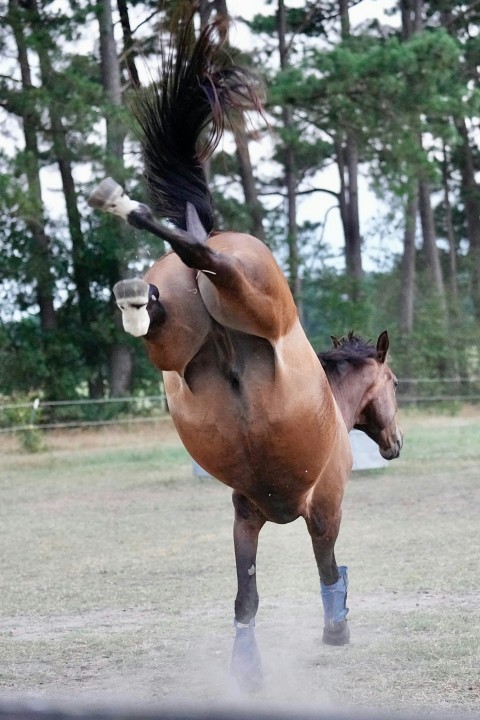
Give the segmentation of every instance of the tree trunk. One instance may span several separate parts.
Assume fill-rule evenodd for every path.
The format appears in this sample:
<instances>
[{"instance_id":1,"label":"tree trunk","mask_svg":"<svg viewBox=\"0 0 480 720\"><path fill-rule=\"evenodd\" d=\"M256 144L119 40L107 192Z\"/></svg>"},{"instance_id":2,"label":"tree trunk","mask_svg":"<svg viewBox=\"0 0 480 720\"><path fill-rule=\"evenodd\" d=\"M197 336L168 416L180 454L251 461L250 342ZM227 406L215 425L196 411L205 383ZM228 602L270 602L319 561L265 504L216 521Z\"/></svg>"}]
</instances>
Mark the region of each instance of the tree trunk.
<instances>
[{"instance_id":1,"label":"tree trunk","mask_svg":"<svg viewBox=\"0 0 480 720\"><path fill-rule=\"evenodd\" d=\"M445 217L445 231L448 243L449 253L449 267L448 284L450 293L452 308L457 316L459 312L458 297L457 274L457 256L455 238L452 215L452 209L450 199L447 150L444 145L443 152L444 152L442 172L444 201L443 201Z\"/></svg>"},{"instance_id":2,"label":"tree trunk","mask_svg":"<svg viewBox=\"0 0 480 720\"><path fill-rule=\"evenodd\" d=\"M463 118L457 121L456 125L463 142L458 154L458 162L461 174L461 193L464 205L469 245L470 274L471 294L476 318L480 321L480 224L479 220L480 214L480 188L475 178L475 168L472 150L465 121Z\"/></svg>"},{"instance_id":3,"label":"tree trunk","mask_svg":"<svg viewBox=\"0 0 480 720\"><path fill-rule=\"evenodd\" d=\"M344 253L347 276L351 284L350 294L352 301L360 299L360 283L363 278L363 271L361 251L361 241L358 208L358 151L353 133L348 132L343 135L339 131L335 140L336 156L340 182L339 200L340 214L344 236Z\"/></svg>"},{"instance_id":4,"label":"tree trunk","mask_svg":"<svg viewBox=\"0 0 480 720\"><path fill-rule=\"evenodd\" d=\"M409 39L413 33L420 32L423 28L423 0L400 0L400 6L402 22L402 39Z\"/></svg>"},{"instance_id":5,"label":"tree trunk","mask_svg":"<svg viewBox=\"0 0 480 720\"><path fill-rule=\"evenodd\" d=\"M363 277L363 273L361 251L361 242L359 216L358 193L358 147L355 135L352 131L348 131L346 143L346 163L348 175L348 203L347 203L349 219L349 235L346 239L347 266L349 273L356 281L360 281Z\"/></svg>"},{"instance_id":6,"label":"tree trunk","mask_svg":"<svg viewBox=\"0 0 480 720\"><path fill-rule=\"evenodd\" d=\"M468 363L463 332L457 332L457 328L460 327L461 313L457 281L457 270L458 268L456 247L449 188L449 184L448 159L446 147L444 145L443 172L444 205L445 219L445 227L449 250L449 272L448 281L450 300L450 314L452 329L452 341L456 350L456 362L459 378L464 378L468 377ZM456 391L468 394L468 383L463 388L464 380L460 380Z\"/></svg>"},{"instance_id":7,"label":"tree trunk","mask_svg":"<svg viewBox=\"0 0 480 720\"><path fill-rule=\"evenodd\" d=\"M132 34L128 11L127 0L117 0L117 4L123 33L124 47L123 57L130 79L131 85L135 88L139 88L141 84L138 73L135 61L136 56L135 45Z\"/></svg>"},{"instance_id":8,"label":"tree trunk","mask_svg":"<svg viewBox=\"0 0 480 720\"><path fill-rule=\"evenodd\" d=\"M433 212L431 201L431 189L427 178L421 173L418 183L418 191L419 207L423 238L423 250L428 273L434 290L437 294L440 313L442 321L448 325L447 303L443 276L437 244ZM402 15L403 20L409 13L410 19L403 28L403 37L408 40L412 34L420 33L423 28L423 0L402 0L406 10ZM418 140L419 150L423 153L422 138L420 134Z\"/></svg>"},{"instance_id":9,"label":"tree trunk","mask_svg":"<svg viewBox=\"0 0 480 720\"><path fill-rule=\"evenodd\" d=\"M431 192L429 183L423 179L419 181L419 205L422 228L424 253L428 272L434 289L438 295L442 310L446 312L446 307L445 289L436 240L433 212L431 202Z\"/></svg>"},{"instance_id":10,"label":"tree trunk","mask_svg":"<svg viewBox=\"0 0 480 720\"><path fill-rule=\"evenodd\" d=\"M122 107L122 94L120 70L114 33L111 0L100 0L97 5L100 36L100 50L102 83L107 100L115 107ZM107 152L107 162L111 167L106 170L114 169L119 162L123 173L123 150L125 135L125 129L116 116L112 112L112 117L107 116L106 120L107 130L106 146Z\"/></svg>"},{"instance_id":11,"label":"tree trunk","mask_svg":"<svg viewBox=\"0 0 480 720\"><path fill-rule=\"evenodd\" d=\"M297 228L297 205L296 200L297 178L295 155L295 150L291 143L287 142L284 149L285 182L287 197L287 236L289 267L289 277L290 287L299 312L300 318L302 318L302 310L301 281L299 271L298 237ZM287 30L286 8L283 0L278 0L277 27L279 42L280 64L282 70L288 68L288 50L286 38ZM293 108L287 103L282 110L283 127L288 131L294 131Z\"/></svg>"},{"instance_id":12,"label":"tree trunk","mask_svg":"<svg viewBox=\"0 0 480 720\"><path fill-rule=\"evenodd\" d=\"M354 129L350 127L339 133L336 140L336 150L340 179L340 210L345 242L345 256L346 272L351 284L350 294L352 301L358 301L361 296L361 282L363 275L358 195L358 166L359 158L357 137ZM349 4L347 0L339 0L339 7L341 27L341 36L343 40L349 39L350 33Z\"/></svg>"},{"instance_id":13,"label":"tree trunk","mask_svg":"<svg viewBox=\"0 0 480 720\"><path fill-rule=\"evenodd\" d=\"M226 0L190 0L191 4L196 8L197 8L200 16L200 23L202 28L209 23L212 15L212 12L215 11L218 17L222 17L226 20L225 27L228 31L229 19Z\"/></svg>"},{"instance_id":14,"label":"tree trunk","mask_svg":"<svg viewBox=\"0 0 480 720\"><path fill-rule=\"evenodd\" d=\"M460 193L463 200L469 246L470 274L470 292L476 319L480 321L480 225L479 221L480 213L480 188L476 180L476 171L474 159L476 152L475 143L470 141L469 134L465 118L454 118L457 130L463 143L456 150L455 156L456 164L461 174L461 186ZM469 63L467 53L467 61L465 73L465 79L478 85L478 67L475 54L471 54ZM441 8L441 21L443 26L454 39L458 40L452 21L453 15L451 7Z\"/></svg>"},{"instance_id":15,"label":"tree trunk","mask_svg":"<svg viewBox=\"0 0 480 720\"><path fill-rule=\"evenodd\" d=\"M243 116L240 116L238 124L235 127L235 133L236 151L242 185L246 204L250 212L251 218L251 225L248 229L254 236L264 241L265 235L263 224L263 208L259 200L248 145L248 137Z\"/></svg>"},{"instance_id":16,"label":"tree trunk","mask_svg":"<svg viewBox=\"0 0 480 720\"><path fill-rule=\"evenodd\" d=\"M412 4L413 6L413 28L414 32L420 32L423 28L423 0L413 0Z\"/></svg>"},{"instance_id":17,"label":"tree trunk","mask_svg":"<svg viewBox=\"0 0 480 720\"><path fill-rule=\"evenodd\" d=\"M192 5L197 5L200 18L200 24L201 28L205 27L209 23L213 7L212 3L208 0L191 0Z\"/></svg>"},{"instance_id":18,"label":"tree trunk","mask_svg":"<svg viewBox=\"0 0 480 720\"><path fill-rule=\"evenodd\" d=\"M111 397L123 397L129 394L131 384L132 370L132 358L130 349L126 344L114 344L110 345L109 352L110 356L109 361L109 389Z\"/></svg>"},{"instance_id":19,"label":"tree trunk","mask_svg":"<svg viewBox=\"0 0 480 720\"><path fill-rule=\"evenodd\" d=\"M55 281L51 266L52 262L48 239L45 229L45 223L41 191L39 154L36 130L38 118L28 99L23 106L22 118L25 143L26 165L26 172L30 202L33 210L25 220L26 225L33 239L32 255L36 278L36 293L39 310L41 329L48 331L56 329L57 321L53 301ZM24 93L28 96L33 87L32 82L26 42L23 32L23 26L20 7L18 0L9 0L8 20L12 28L16 43Z\"/></svg>"},{"instance_id":20,"label":"tree trunk","mask_svg":"<svg viewBox=\"0 0 480 720\"><path fill-rule=\"evenodd\" d=\"M416 269L415 265L416 251L415 243L416 229L416 218L418 210L418 196L416 188L409 193L405 214L404 248L401 267L400 277L401 281L400 294L400 308L399 325L402 337L407 338L413 330L414 314L415 279Z\"/></svg>"},{"instance_id":21,"label":"tree trunk","mask_svg":"<svg viewBox=\"0 0 480 720\"><path fill-rule=\"evenodd\" d=\"M60 173L65 201L70 235L72 243L72 255L73 277L77 290L80 321L83 328L89 331L95 319L92 297L90 289L89 270L87 251L82 229L77 196L73 175L69 149L60 108L55 93L55 74L50 57L51 40L46 31L44 22L39 12L37 0L25 0L24 6L29 10L32 26L42 41L37 43L36 48L39 60L42 83L49 93L49 111L51 138L54 152ZM103 393L103 382L101 378L100 360L98 343L88 331L80 335L84 337L82 344L82 351L88 370L89 393L91 397L100 397Z\"/></svg>"},{"instance_id":22,"label":"tree trunk","mask_svg":"<svg viewBox=\"0 0 480 720\"><path fill-rule=\"evenodd\" d=\"M100 47L102 82L106 97L114 108L121 107L123 103L120 68L114 34L111 0L99 0L98 5L98 16L100 36ZM133 367L130 348L123 342L117 341L110 347L109 360L110 395L114 397L129 394L131 383ZM106 173L122 181L124 174L124 151L125 129L122 123L113 112L111 118L107 116L106 159ZM111 291L113 286L123 276L120 260L112 258L110 277ZM118 235L120 245L126 242L126 228L121 220L114 218L115 231ZM124 337L119 314L112 300L111 304L113 317L118 330L118 338Z\"/></svg>"},{"instance_id":23,"label":"tree trunk","mask_svg":"<svg viewBox=\"0 0 480 720\"><path fill-rule=\"evenodd\" d=\"M341 35L342 39L349 37L350 33L349 3L349 0L339 0L339 11L341 27Z\"/></svg>"},{"instance_id":24,"label":"tree trunk","mask_svg":"<svg viewBox=\"0 0 480 720\"><path fill-rule=\"evenodd\" d=\"M236 148L236 153L242 187L246 204L251 214L251 224L246 230L263 241L266 239L263 224L263 208L259 200L249 151L248 136L244 115L240 112L235 116L233 129ZM217 18L224 19L224 40L228 41L228 29L230 20L226 0L215 0L211 2L207 0L201 0L198 4L201 28L205 26L211 19L212 10L215 10Z\"/></svg>"}]
</instances>

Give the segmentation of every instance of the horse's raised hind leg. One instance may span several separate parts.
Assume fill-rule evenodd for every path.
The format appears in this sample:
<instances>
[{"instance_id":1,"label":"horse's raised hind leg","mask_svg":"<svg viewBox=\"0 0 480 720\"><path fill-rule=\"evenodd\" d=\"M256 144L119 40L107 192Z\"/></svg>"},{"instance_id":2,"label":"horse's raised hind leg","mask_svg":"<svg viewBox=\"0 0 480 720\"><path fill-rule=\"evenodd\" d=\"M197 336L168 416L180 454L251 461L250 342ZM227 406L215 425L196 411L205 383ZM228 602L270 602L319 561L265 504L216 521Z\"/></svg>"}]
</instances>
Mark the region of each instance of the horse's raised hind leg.
<instances>
[{"instance_id":1,"label":"horse's raised hind leg","mask_svg":"<svg viewBox=\"0 0 480 720\"><path fill-rule=\"evenodd\" d=\"M340 515L331 521L325 520L320 513L313 513L306 519L307 525L311 538L320 578L320 587L324 613L324 627L322 640L325 644L337 646L348 644L350 640L350 632L346 617L349 610L346 606L348 582L348 572L345 566L338 567L335 559L334 548L340 525Z\"/></svg>"},{"instance_id":2,"label":"horse's raised hind leg","mask_svg":"<svg viewBox=\"0 0 480 720\"><path fill-rule=\"evenodd\" d=\"M119 185L110 178L106 178L93 192L89 198L89 204L97 209L120 216L134 227L146 230L166 240L185 265L199 271L199 289L207 309L217 322L247 333L257 335L274 342L287 333L298 320L297 311L285 278L271 253L263 243L247 235L241 235L234 250L232 246L232 234L221 233L208 239L194 206L188 202L186 206L186 218L187 230L173 229L156 222L148 206L130 199ZM142 310L139 315L142 322L135 322L136 332L142 332L146 323L146 313ZM144 304L144 292L141 299Z\"/></svg>"},{"instance_id":3,"label":"horse's raised hind leg","mask_svg":"<svg viewBox=\"0 0 480 720\"><path fill-rule=\"evenodd\" d=\"M252 692L260 689L263 677L261 661L255 637L255 617L258 607L259 600L256 581L256 557L259 533L266 521L247 498L239 493L234 492L232 498L235 510L234 529L234 541L238 588L235 604L235 622L236 634L232 653L231 670L233 676L243 691Z\"/></svg>"}]
</instances>

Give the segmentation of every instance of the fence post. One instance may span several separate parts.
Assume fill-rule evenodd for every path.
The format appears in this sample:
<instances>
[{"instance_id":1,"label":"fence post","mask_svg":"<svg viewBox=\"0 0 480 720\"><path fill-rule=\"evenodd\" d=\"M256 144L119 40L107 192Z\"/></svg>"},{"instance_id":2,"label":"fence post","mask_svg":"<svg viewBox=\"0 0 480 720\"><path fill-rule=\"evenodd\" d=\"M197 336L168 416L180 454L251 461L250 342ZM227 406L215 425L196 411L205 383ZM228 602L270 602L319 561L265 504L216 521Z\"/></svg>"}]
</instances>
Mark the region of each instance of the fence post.
<instances>
[{"instance_id":1,"label":"fence post","mask_svg":"<svg viewBox=\"0 0 480 720\"><path fill-rule=\"evenodd\" d=\"M30 416L30 420L28 426L22 434L22 439L23 447L29 452L36 452L42 449L43 442L42 433L35 425L35 420L40 404L40 398L36 397L33 402Z\"/></svg>"},{"instance_id":2,"label":"fence post","mask_svg":"<svg viewBox=\"0 0 480 720\"><path fill-rule=\"evenodd\" d=\"M29 426L30 424L30 430L34 430L35 421L36 415L40 405L40 398L36 397L38 398L35 398L32 405L32 409L30 417L30 421Z\"/></svg>"}]
</instances>

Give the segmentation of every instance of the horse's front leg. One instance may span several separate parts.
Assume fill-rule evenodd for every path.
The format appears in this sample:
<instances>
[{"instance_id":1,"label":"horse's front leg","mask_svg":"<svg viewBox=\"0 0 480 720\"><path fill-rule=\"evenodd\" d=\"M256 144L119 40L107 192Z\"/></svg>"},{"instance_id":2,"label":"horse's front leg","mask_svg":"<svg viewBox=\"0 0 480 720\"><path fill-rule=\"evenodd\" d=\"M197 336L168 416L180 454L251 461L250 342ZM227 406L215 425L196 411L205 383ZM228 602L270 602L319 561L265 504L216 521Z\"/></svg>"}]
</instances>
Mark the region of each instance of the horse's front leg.
<instances>
[{"instance_id":1,"label":"horse's front leg","mask_svg":"<svg viewBox=\"0 0 480 720\"><path fill-rule=\"evenodd\" d=\"M265 519L260 515L253 504L244 496L235 491L232 498L235 511L234 528L234 542L238 588L235 604L235 624L236 632L232 654L231 669L233 675L241 688L251 692L260 688L263 678L261 661L255 638L255 616L258 608L259 600L256 581L256 558L259 532L265 523Z\"/></svg>"},{"instance_id":2,"label":"horse's front leg","mask_svg":"<svg viewBox=\"0 0 480 720\"><path fill-rule=\"evenodd\" d=\"M346 606L348 582L348 572L345 566L338 567L335 559L334 548L340 527L341 511L331 515L320 508L312 507L306 519L307 526L311 537L314 553L320 578L320 587L324 613L324 621L323 640L325 644L337 646L348 644L350 640L350 632L346 617L349 610Z\"/></svg>"}]
</instances>

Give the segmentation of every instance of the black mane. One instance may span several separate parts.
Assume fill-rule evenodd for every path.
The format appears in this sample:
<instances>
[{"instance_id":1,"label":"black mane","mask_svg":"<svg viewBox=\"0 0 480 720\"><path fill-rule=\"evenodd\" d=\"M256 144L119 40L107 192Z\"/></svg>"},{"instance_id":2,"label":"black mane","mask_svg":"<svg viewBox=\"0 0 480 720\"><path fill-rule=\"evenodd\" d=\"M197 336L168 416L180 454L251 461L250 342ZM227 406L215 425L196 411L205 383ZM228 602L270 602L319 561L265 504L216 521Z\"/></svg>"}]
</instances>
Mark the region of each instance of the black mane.
<instances>
[{"instance_id":1,"label":"black mane","mask_svg":"<svg viewBox=\"0 0 480 720\"><path fill-rule=\"evenodd\" d=\"M363 365L368 359L377 359L377 348L370 340L366 340L351 333L335 342L335 346L325 351L318 353L318 357L323 367L327 374L338 370L341 364L347 362L357 367Z\"/></svg>"}]
</instances>

